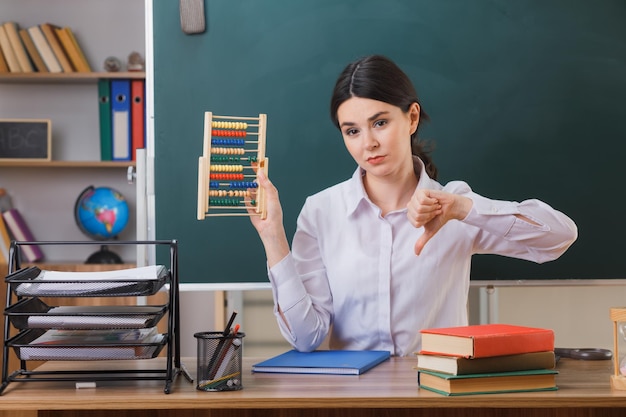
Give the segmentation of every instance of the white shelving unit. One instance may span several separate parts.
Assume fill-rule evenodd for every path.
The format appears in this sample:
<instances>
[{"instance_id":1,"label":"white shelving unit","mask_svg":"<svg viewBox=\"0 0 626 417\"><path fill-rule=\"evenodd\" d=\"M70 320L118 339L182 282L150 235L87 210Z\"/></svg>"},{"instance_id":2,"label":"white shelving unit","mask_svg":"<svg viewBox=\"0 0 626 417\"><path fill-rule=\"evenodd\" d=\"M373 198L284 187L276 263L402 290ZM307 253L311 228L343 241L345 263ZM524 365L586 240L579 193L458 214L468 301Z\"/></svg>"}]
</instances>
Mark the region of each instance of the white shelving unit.
<instances>
[{"instance_id":1,"label":"white shelving unit","mask_svg":"<svg viewBox=\"0 0 626 417\"><path fill-rule=\"evenodd\" d=\"M135 50L145 57L145 6L143 0L4 0L0 6L1 23L14 20L21 29L47 22L72 28L93 70L101 74L11 74L0 77L0 118L33 118L52 119L52 164L37 163L19 164L0 161L0 187L7 188L15 206L21 210L37 240L88 240L75 223L73 212L75 200L85 188L91 185L113 187L125 195L132 214L126 229L118 236L122 241L136 238L137 185L127 181L127 170L134 162L100 163L99 128L97 80L100 76L112 74L103 73L102 63L109 56L118 57L125 64L129 54ZM92 251L93 247L70 250L61 247L46 249L46 262L83 263ZM136 254L133 248L125 247L118 252L125 262L135 262ZM112 76L122 78L130 75L120 73Z\"/></svg>"}]
</instances>

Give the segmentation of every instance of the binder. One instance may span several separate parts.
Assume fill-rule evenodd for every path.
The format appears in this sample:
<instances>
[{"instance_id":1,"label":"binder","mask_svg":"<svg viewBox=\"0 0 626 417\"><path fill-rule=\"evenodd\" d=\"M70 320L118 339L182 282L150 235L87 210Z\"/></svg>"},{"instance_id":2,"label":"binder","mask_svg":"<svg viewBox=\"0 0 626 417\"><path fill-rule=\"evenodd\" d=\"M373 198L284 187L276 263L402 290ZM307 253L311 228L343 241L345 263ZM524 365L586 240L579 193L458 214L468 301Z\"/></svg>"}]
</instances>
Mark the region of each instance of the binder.
<instances>
[{"instance_id":1,"label":"binder","mask_svg":"<svg viewBox=\"0 0 626 417\"><path fill-rule=\"evenodd\" d=\"M130 113L131 109L130 104L130 80L126 79L113 79L111 82L111 111L112 133L112 160L123 160L121 161L131 160L131 124Z\"/></svg>"},{"instance_id":2,"label":"binder","mask_svg":"<svg viewBox=\"0 0 626 417\"><path fill-rule=\"evenodd\" d=\"M136 160L136 150L145 147L145 102L144 98L145 94L145 83L143 79L135 79L131 81L131 93L132 97L131 108L131 120L132 128L131 132L132 154L132 160Z\"/></svg>"},{"instance_id":3,"label":"binder","mask_svg":"<svg viewBox=\"0 0 626 417\"><path fill-rule=\"evenodd\" d=\"M98 96L99 116L100 138L100 145L101 161L108 161L112 160L112 145L111 106L110 83L109 79L98 79Z\"/></svg>"}]
</instances>

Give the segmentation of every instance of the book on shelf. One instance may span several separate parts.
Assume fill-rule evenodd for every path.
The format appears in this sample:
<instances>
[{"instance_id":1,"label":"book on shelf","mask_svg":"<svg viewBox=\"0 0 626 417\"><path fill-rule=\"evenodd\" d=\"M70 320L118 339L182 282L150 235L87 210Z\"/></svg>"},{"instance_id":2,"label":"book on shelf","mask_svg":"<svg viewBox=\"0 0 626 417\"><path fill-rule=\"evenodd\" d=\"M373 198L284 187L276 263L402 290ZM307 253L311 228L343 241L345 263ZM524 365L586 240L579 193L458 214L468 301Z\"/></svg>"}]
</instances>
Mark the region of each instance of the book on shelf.
<instances>
[{"instance_id":1,"label":"book on shelf","mask_svg":"<svg viewBox=\"0 0 626 417\"><path fill-rule=\"evenodd\" d=\"M536 352L480 358L467 358L456 356L437 355L421 353L417 353L417 370L427 370L456 375L464 375L485 373L519 371L538 369L553 369L556 364L554 351L544 351L542 352Z\"/></svg>"},{"instance_id":2,"label":"book on shelf","mask_svg":"<svg viewBox=\"0 0 626 417\"><path fill-rule=\"evenodd\" d=\"M13 239L17 241L35 241L33 234L20 212L16 207L3 212L2 213L3 218ZM38 245L21 245L20 248L22 252L21 252L27 262L33 262L40 261L45 257L41 249Z\"/></svg>"},{"instance_id":3,"label":"book on shelf","mask_svg":"<svg viewBox=\"0 0 626 417\"><path fill-rule=\"evenodd\" d=\"M556 379L557 371L552 369L537 369L537 370L461 375L454 375L426 370L419 370L418 375L418 385L420 389L424 389L448 396L505 393L516 392L557 390Z\"/></svg>"},{"instance_id":4,"label":"book on shelf","mask_svg":"<svg viewBox=\"0 0 626 417\"><path fill-rule=\"evenodd\" d=\"M421 353L459 356L471 358L477 358L554 350L554 332L550 329L504 324L484 324L443 328L421 329L422 341Z\"/></svg>"},{"instance_id":5,"label":"book on shelf","mask_svg":"<svg viewBox=\"0 0 626 417\"><path fill-rule=\"evenodd\" d=\"M27 30L31 37L47 68L50 73L61 73L63 70L43 32L39 26L35 25L28 28Z\"/></svg>"},{"instance_id":6,"label":"book on shelf","mask_svg":"<svg viewBox=\"0 0 626 417\"><path fill-rule=\"evenodd\" d=\"M386 351L370 350L359 351L355 350L320 350L309 352L302 352L295 350L290 350L279 355L253 365L252 372L279 373L302 374L328 374L351 375L359 375L364 373L386 360L390 358L390 352Z\"/></svg>"},{"instance_id":7,"label":"book on shelf","mask_svg":"<svg viewBox=\"0 0 626 417\"><path fill-rule=\"evenodd\" d=\"M4 74L9 73L9 68L6 60L2 51L1 44L0 46L0 74Z\"/></svg>"},{"instance_id":8,"label":"book on shelf","mask_svg":"<svg viewBox=\"0 0 626 417\"><path fill-rule=\"evenodd\" d=\"M75 72L67 56L55 31L56 25L49 23L44 23L39 26L59 63L62 69L62 72L68 73Z\"/></svg>"},{"instance_id":9,"label":"book on shelf","mask_svg":"<svg viewBox=\"0 0 626 417\"><path fill-rule=\"evenodd\" d=\"M0 25L0 47L7 63L8 68L10 73L17 73L21 72L21 68L11 44L7 33L4 25Z\"/></svg>"},{"instance_id":10,"label":"book on shelf","mask_svg":"<svg viewBox=\"0 0 626 417\"><path fill-rule=\"evenodd\" d=\"M71 40L75 46L79 54L80 58L88 72L92 71L88 61L85 55L83 50L80 46L77 39L72 30L68 27L66 27L65 30L68 34Z\"/></svg>"},{"instance_id":11,"label":"book on shelf","mask_svg":"<svg viewBox=\"0 0 626 417\"><path fill-rule=\"evenodd\" d=\"M4 264L8 264L9 256L9 250L11 241L7 227L2 215L0 217L0 263Z\"/></svg>"},{"instance_id":12,"label":"book on shelf","mask_svg":"<svg viewBox=\"0 0 626 417\"><path fill-rule=\"evenodd\" d=\"M42 57L35 45L27 29L19 29L19 35L34 66L37 72L43 72L41 73L49 72Z\"/></svg>"},{"instance_id":13,"label":"book on shelf","mask_svg":"<svg viewBox=\"0 0 626 417\"><path fill-rule=\"evenodd\" d=\"M83 52L69 27L54 27L55 32L75 71L78 72L91 72L90 66L86 60Z\"/></svg>"},{"instance_id":14,"label":"book on shelf","mask_svg":"<svg viewBox=\"0 0 626 417\"><path fill-rule=\"evenodd\" d=\"M8 21L3 24L4 27L21 70L21 72L26 73L32 73L34 70L27 52L25 47L19 35L19 28L16 22Z\"/></svg>"}]
</instances>

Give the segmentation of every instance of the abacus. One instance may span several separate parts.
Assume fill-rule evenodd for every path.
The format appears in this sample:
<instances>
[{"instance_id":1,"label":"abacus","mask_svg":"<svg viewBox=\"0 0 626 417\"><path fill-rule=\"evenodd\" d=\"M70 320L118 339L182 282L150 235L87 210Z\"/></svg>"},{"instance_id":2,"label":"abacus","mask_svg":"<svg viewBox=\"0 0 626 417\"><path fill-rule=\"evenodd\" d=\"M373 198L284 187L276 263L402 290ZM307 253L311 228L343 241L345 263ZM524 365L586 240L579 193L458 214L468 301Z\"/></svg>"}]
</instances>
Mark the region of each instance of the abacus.
<instances>
[{"instance_id":1,"label":"abacus","mask_svg":"<svg viewBox=\"0 0 626 417\"><path fill-rule=\"evenodd\" d=\"M202 220L209 216L246 216L257 215L266 218L265 196L262 188L258 188L256 178L258 169L263 169L267 175L268 160L265 156L265 147L267 118L265 113L255 117L219 116L205 111L203 154L199 159L198 174L198 204L197 219Z\"/></svg>"}]
</instances>

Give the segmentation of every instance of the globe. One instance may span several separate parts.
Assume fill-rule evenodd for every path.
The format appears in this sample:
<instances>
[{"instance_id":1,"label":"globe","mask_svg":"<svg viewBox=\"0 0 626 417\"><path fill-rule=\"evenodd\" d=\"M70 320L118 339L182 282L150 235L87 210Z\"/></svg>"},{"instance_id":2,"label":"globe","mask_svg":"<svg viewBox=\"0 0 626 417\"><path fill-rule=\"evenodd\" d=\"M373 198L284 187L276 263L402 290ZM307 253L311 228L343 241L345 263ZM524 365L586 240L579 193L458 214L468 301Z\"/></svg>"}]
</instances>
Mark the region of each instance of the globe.
<instances>
[{"instance_id":1,"label":"globe","mask_svg":"<svg viewBox=\"0 0 626 417\"><path fill-rule=\"evenodd\" d=\"M129 209L125 198L121 193L110 187L100 187L88 186L80 195L75 204L75 219L77 224L83 233L95 240L108 240L115 239L121 233L128 223L129 217Z\"/></svg>"},{"instance_id":2,"label":"globe","mask_svg":"<svg viewBox=\"0 0 626 417\"><path fill-rule=\"evenodd\" d=\"M94 240L111 240L117 238L118 234L126 227L129 217L129 210L127 202L121 193L110 187L100 187L88 186L79 196L76 200L74 214L76 222L82 232ZM119 264L123 263L122 259L115 253L109 250L106 245L102 245L99 251L95 252L85 261L89 264Z\"/></svg>"}]
</instances>

